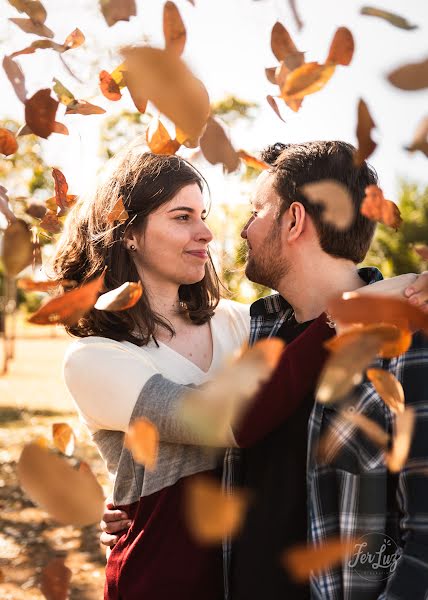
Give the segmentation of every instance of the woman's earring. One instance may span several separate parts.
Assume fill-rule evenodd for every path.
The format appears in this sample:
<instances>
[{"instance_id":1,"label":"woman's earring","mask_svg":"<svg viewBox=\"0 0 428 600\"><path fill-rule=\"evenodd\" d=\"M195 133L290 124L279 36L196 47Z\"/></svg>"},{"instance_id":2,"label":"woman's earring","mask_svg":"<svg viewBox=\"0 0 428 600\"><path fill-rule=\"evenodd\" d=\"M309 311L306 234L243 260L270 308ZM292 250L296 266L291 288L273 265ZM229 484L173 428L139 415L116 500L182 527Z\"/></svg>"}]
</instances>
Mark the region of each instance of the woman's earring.
<instances>
[{"instance_id":1,"label":"woman's earring","mask_svg":"<svg viewBox=\"0 0 428 600\"><path fill-rule=\"evenodd\" d=\"M136 252L136 246L133 244L132 243L129 247L130 251L134 252L135 250Z\"/></svg>"}]
</instances>

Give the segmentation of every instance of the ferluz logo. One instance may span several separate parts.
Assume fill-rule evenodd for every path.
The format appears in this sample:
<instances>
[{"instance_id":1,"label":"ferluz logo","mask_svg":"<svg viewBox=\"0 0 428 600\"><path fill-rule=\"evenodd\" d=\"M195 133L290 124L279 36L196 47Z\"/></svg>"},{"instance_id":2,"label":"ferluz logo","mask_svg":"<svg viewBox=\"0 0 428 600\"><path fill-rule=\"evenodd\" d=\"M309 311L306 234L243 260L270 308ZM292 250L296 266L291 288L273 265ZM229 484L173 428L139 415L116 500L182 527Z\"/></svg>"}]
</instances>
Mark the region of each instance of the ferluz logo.
<instances>
[{"instance_id":1,"label":"ferluz logo","mask_svg":"<svg viewBox=\"0 0 428 600\"><path fill-rule=\"evenodd\" d=\"M386 535L381 533L370 533L359 538L355 544L352 556L348 561L348 566L356 571L359 576L367 580L376 580L381 581L386 579L395 571L401 552L399 548L393 539Z\"/></svg>"}]
</instances>

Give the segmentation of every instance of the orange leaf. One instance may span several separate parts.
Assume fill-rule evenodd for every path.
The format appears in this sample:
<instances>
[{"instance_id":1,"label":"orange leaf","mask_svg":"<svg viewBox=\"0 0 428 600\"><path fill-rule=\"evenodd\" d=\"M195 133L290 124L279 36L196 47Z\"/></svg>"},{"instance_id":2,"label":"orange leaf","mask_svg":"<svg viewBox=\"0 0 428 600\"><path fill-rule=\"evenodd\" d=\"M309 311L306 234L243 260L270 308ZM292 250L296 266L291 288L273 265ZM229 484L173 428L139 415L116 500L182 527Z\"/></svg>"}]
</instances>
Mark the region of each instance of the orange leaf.
<instances>
[{"instance_id":1,"label":"orange leaf","mask_svg":"<svg viewBox=\"0 0 428 600\"><path fill-rule=\"evenodd\" d=\"M358 106L358 120L356 133L358 141L358 148L355 154L354 163L359 167L373 152L377 145L371 138L371 132L374 127L375 129L375 124L370 114L366 103L360 98Z\"/></svg>"},{"instance_id":2,"label":"orange leaf","mask_svg":"<svg viewBox=\"0 0 428 600\"><path fill-rule=\"evenodd\" d=\"M200 141L200 148L205 158L212 164L222 163L228 173L235 171L239 165L239 159L238 155L227 136L223 128L217 120L212 117L209 117L205 131Z\"/></svg>"},{"instance_id":3,"label":"orange leaf","mask_svg":"<svg viewBox=\"0 0 428 600\"><path fill-rule=\"evenodd\" d=\"M52 432L54 444L57 449L64 454L68 456L72 456L74 452L75 442L75 436L73 431L71 427L66 423L54 423L52 426Z\"/></svg>"},{"instance_id":4,"label":"orange leaf","mask_svg":"<svg viewBox=\"0 0 428 600\"><path fill-rule=\"evenodd\" d=\"M391 72L387 77L390 83L396 87L403 90L410 91L419 90L428 87L428 58L420 62L408 64L398 68Z\"/></svg>"},{"instance_id":5,"label":"orange leaf","mask_svg":"<svg viewBox=\"0 0 428 600\"><path fill-rule=\"evenodd\" d=\"M285 99L300 99L310 94L317 92L323 88L333 75L336 67L331 64L322 65L314 62L304 64L289 74L284 85L281 90L281 96Z\"/></svg>"},{"instance_id":6,"label":"orange leaf","mask_svg":"<svg viewBox=\"0 0 428 600\"><path fill-rule=\"evenodd\" d=\"M122 223L129 219L129 215L124 206L122 195L117 201L111 211L107 216L107 220L109 223L113 223L117 222Z\"/></svg>"},{"instance_id":7,"label":"orange leaf","mask_svg":"<svg viewBox=\"0 0 428 600\"><path fill-rule=\"evenodd\" d=\"M12 85L17 96L22 103L25 103L26 101L27 92L25 84L25 77L23 72L20 66L9 56L5 56L3 60L3 67L8 78Z\"/></svg>"},{"instance_id":8,"label":"orange leaf","mask_svg":"<svg viewBox=\"0 0 428 600\"><path fill-rule=\"evenodd\" d=\"M99 75L100 84L100 88L103 95L108 99L112 101L117 101L121 99L122 95L119 86L111 74L104 70L102 70Z\"/></svg>"},{"instance_id":9,"label":"orange leaf","mask_svg":"<svg viewBox=\"0 0 428 600\"><path fill-rule=\"evenodd\" d=\"M64 42L63 46L65 51L76 48L83 44L85 40L84 34L77 28L71 32L72 33L68 35Z\"/></svg>"},{"instance_id":10,"label":"orange leaf","mask_svg":"<svg viewBox=\"0 0 428 600\"><path fill-rule=\"evenodd\" d=\"M283 553L283 562L284 566L296 581L307 581L313 571L319 571L327 569L343 561L351 552L357 539L348 540L344 540L337 538L332 538L318 546L312 546L302 545L296 546Z\"/></svg>"},{"instance_id":11,"label":"orange leaf","mask_svg":"<svg viewBox=\"0 0 428 600\"><path fill-rule=\"evenodd\" d=\"M371 368L367 370L367 376L375 388L378 394L393 413L399 413L404 412L405 406L405 399L403 387L393 374L382 369Z\"/></svg>"},{"instance_id":12,"label":"orange leaf","mask_svg":"<svg viewBox=\"0 0 428 600\"><path fill-rule=\"evenodd\" d=\"M286 28L279 22L276 22L272 28L271 37L271 49L276 58L280 61L291 55L301 55L300 62L300 67L304 62L303 54L299 52Z\"/></svg>"},{"instance_id":13,"label":"orange leaf","mask_svg":"<svg viewBox=\"0 0 428 600\"><path fill-rule=\"evenodd\" d=\"M36 23L30 19L24 18L9 18L9 20L18 26L22 30L27 33L38 35L43 37L52 38L54 37L54 32L42 23Z\"/></svg>"},{"instance_id":14,"label":"orange leaf","mask_svg":"<svg viewBox=\"0 0 428 600\"><path fill-rule=\"evenodd\" d=\"M103 285L105 274L102 275L78 288L49 300L38 309L28 320L31 323L42 325L46 325L56 323L60 323L71 326L79 321L88 311L92 309L97 299L99 293Z\"/></svg>"},{"instance_id":15,"label":"orange leaf","mask_svg":"<svg viewBox=\"0 0 428 600\"><path fill-rule=\"evenodd\" d=\"M363 326L357 325L334 337L324 343L324 346L331 351L336 352L340 351L351 341L366 335L378 335L382 345L378 354L382 358L394 358L404 353L409 349L412 339L412 334L408 329L398 327L395 325L383 323L376 323Z\"/></svg>"},{"instance_id":16,"label":"orange leaf","mask_svg":"<svg viewBox=\"0 0 428 600\"><path fill-rule=\"evenodd\" d=\"M17 473L20 484L32 501L48 512L53 519L61 523L74 525L80 527L96 523L100 520L104 510L104 496L103 491L92 472L74 469L67 461L65 457L61 457L36 444L32 443L25 446L21 454L17 468Z\"/></svg>"},{"instance_id":17,"label":"orange leaf","mask_svg":"<svg viewBox=\"0 0 428 600\"><path fill-rule=\"evenodd\" d=\"M354 40L351 31L345 27L339 27L336 31L330 46L329 53L326 62L329 63L347 66L351 63L354 52Z\"/></svg>"},{"instance_id":18,"label":"orange leaf","mask_svg":"<svg viewBox=\"0 0 428 600\"><path fill-rule=\"evenodd\" d=\"M55 187L55 195L56 203L60 210L59 217L76 202L77 197L72 195L67 195L68 189L68 185L65 177L61 171L56 168L52 168L52 175L54 179Z\"/></svg>"},{"instance_id":19,"label":"orange leaf","mask_svg":"<svg viewBox=\"0 0 428 600\"><path fill-rule=\"evenodd\" d=\"M17 151L18 147L17 141L13 133L9 130L5 128L0 128L0 153L6 156L13 154Z\"/></svg>"},{"instance_id":20,"label":"orange leaf","mask_svg":"<svg viewBox=\"0 0 428 600\"><path fill-rule=\"evenodd\" d=\"M321 204L323 208L322 219L340 230L348 229L354 220L354 207L352 199L348 190L345 186L337 181L328 179L306 184L302 186L301 191L306 198L312 203L317 204Z\"/></svg>"},{"instance_id":21,"label":"orange leaf","mask_svg":"<svg viewBox=\"0 0 428 600\"><path fill-rule=\"evenodd\" d=\"M110 27L119 21L129 21L131 16L136 16L137 13L135 0L103 0L100 4L101 10L107 24Z\"/></svg>"},{"instance_id":22,"label":"orange leaf","mask_svg":"<svg viewBox=\"0 0 428 600\"><path fill-rule=\"evenodd\" d=\"M179 11L174 2L168 0L164 5L163 14L163 29L165 41L165 48L179 56L183 53L186 41L186 30Z\"/></svg>"},{"instance_id":23,"label":"orange leaf","mask_svg":"<svg viewBox=\"0 0 428 600\"><path fill-rule=\"evenodd\" d=\"M245 162L249 166L256 170L260 171L265 170L270 168L270 165L259 159L249 154L243 150L239 150L237 154L238 154L239 158Z\"/></svg>"},{"instance_id":24,"label":"orange leaf","mask_svg":"<svg viewBox=\"0 0 428 600\"><path fill-rule=\"evenodd\" d=\"M403 412L396 415L395 424L395 431L392 442L392 447L390 451L386 456L386 460L388 468L391 472L398 472L405 466L407 459L410 450L415 423L415 412L413 408L409 406Z\"/></svg>"},{"instance_id":25,"label":"orange leaf","mask_svg":"<svg viewBox=\"0 0 428 600\"><path fill-rule=\"evenodd\" d=\"M105 114L106 110L96 105L94 105L84 100L76 100L70 103L66 108L65 114L78 114L82 115Z\"/></svg>"},{"instance_id":26,"label":"orange leaf","mask_svg":"<svg viewBox=\"0 0 428 600\"><path fill-rule=\"evenodd\" d=\"M269 105L274 111L277 116L285 123L285 121L282 117L276 102L273 96L269 95L267 95L266 98Z\"/></svg>"},{"instance_id":27,"label":"orange leaf","mask_svg":"<svg viewBox=\"0 0 428 600\"><path fill-rule=\"evenodd\" d=\"M46 292L54 290L60 286L69 285L74 285L74 282L70 282L61 280L35 281L27 277L24 277L19 279L17 283L17 287L25 291L33 291Z\"/></svg>"},{"instance_id":28,"label":"orange leaf","mask_svg":"<svg viewBox=\"0 0 428 600\"><path fill-rule=\"evenodd\" d=\"M67 127L62 123L58 122L54 122L53 129L53 133L56 133L64 135L69 135L69 132Z\"/></svg>"},{"instance_id":29,"label":"orange leaf","mask_svg":"<svg viewBox=\"0 0 428 600\"><path fill-rule=\"evenodd\" d=\"M100 296L95 304L95 308L99 310L112 311L119 311L126 310L134 306L142 296L143 290L141 282L127 282L115 289L105 293Z\"/></svg>"},{"instance_id":30,"label":"orange leaf","mask_svg":"<svg viewBox=\"0 0 428 600\"><path fill-rule=\"evenodd\" d=\"M269 68L265 68L265 73L267 78L269 82L273 84L277 84L275 73L276 71L276 67L273 67Z\"/></svg>"},{"instance_id":31,"label":"orange leaf","mask_svg":"<svg viewBox=\"0 0 428 600\"><path fill-rule=\"evenodd\" d=\"M168 118L191 139L198 138L202 133L210 112L210 106L208 94L201 81L196 79L181 59L173 53L163 50L149 47L126 48L122 52L125 57L127 67L126 80L136 87L144 91L144 95Z\"/></svg>"},{"instance_id":32,"label":"orange leaf","mask_svg":"<svg viewBox=\"0 0 428 600\"><path fill-rule=\"evenodd\" d=\"M54 131L55 117L58 106L58 101L54 99L50 96L50 89L42 89L37 92L29 99L25 103L25 119L27 124L34 134L44 138L48 138L50 134Z\"/></svg>"},{"instance_id":33,"label":"orange leaf","mask_svg":"<svg viewBox=\"0 0 428 600\"><path fill-rule=\"evenodd\" d=\"M33 255L32 239L30 230L26 222L20 219L16 219L9 224L3 235L2 246L2 260L6 273L11 277L15 276L27 266L31 264Z\"/></svg>"},{"instance_id":34,"label":"orange leaf","mask_svg":"<svg viewBox=\"0 0 428 600\"><path fill-rule=\"evenodd\" d=\"M38 225L43 229L53 234L59 234L62 230L62 224L59 220L56 211L47 210L45 214Z\"/></svg>"},{"instance_id":35,"label":"orange leaf","mask_svg":"<svg viewBox=\"0 0 428 600\"><path fill-rule=\"evenodd\" d=\"M185 505L187 525L192 535L199 543L204 544L218 543L226 536L233 536L237 534L243 522L249 501L246 491L235 489L233 495L228 496L224 494L219 484L212 478L202 475L198 475L186 479L186 501Z\"/></svg>"},{"instance_id":36,"label":"orange leaf","mask_svg":"<svg viewBox=\"0 0 428 600\"><path fill-rule=\"evenodd\" d=\"M9 3L17 9L21 13L26 13L34 23L44 23L47 17L47 13L45 8L39 0L9 0Z\"/></svg>"},{"instance_id":37,"label":"orange leaf","mask_svg":"<svg viewBox=\"0 0 428 600\"><path fill-rule=\"evenodd\" d=\"M151 151L156 154L168 155L169 154L175 154L180 147L180 143L175 139L173 140L164 126L159 119L152 119L146 131L146 141Z\"/></svg>"},{"instance_id":38,"label":"orange leaf","mask_svg":"<svg viewBox=\"0 0 428 600\"><path fill-rule=\"evenodd\" d=\"M51 560L43 569L41 575L40 588L46 600L67 600L69 597L69 589L72 576L72 572L69 568L65 566L63 557L59 557Z\"/></svg>"},{"instance_id":39,"label":"orange leaf","mask_svg":"<svg viewBox=\"0 0 428 600\"><path fill-rule=\"evenodd\" d=\"M131 423L125 437L124 445L131 451L135 461L145 465L146 469L150 470L154 470L157 462L159 442L159 434L155 425L146 419L140 418Z\"/></svg>"},{"instance_id":40,"label":"orange leaf","mask_svg":"<svg viewBox=\"0 0 428 600\"><path fill-rule=\"evenodd\" d=\"M361 214L372 220L380 222L396 230L400 227L402 220L399 209L395 203L384 198L382 190L377 185L370 185L365 190L366 195L361 206Z\"/></svg>"},{"instance_id":41,"label":"orange leaf","mask_svg":"<svg viewBox=\"0 0 428 600\"><path fill-rule=\"evenodd\" d=\"M83 33L79 29L75 29L66 39L62 45L52 40L38 40L34 42L27 47L21 50L15 52L10 55L10 59L20 55L30 54L34 53L39 49L51 49L61 54L67 51L75 48L81 45L85 40Z\"/></svg>"}]
</instances>

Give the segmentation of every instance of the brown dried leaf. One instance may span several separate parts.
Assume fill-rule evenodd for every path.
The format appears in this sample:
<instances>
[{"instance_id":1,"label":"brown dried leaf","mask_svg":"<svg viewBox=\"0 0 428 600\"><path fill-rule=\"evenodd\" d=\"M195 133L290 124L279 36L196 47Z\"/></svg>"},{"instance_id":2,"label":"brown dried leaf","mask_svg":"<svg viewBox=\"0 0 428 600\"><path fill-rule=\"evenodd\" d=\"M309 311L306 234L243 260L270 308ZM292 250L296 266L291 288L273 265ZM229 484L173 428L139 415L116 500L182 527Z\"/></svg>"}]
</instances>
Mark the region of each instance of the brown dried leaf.
<instances>
[{"instance_id":1,"label":"brown dried leaf","mask_svg":"<svg viewBox=\"0 0 428 600\"><path fill-rule=\"evenodd\" d=\"M17 473L20 484L32 501L48 512L53 519L61 523L73 525L80 527L96 523L100 520L104 511L104 495L101 487L92 473L87 470L77 470L71 467L65 458L59 456L33 443L25 446L20 457L17 468Z\"/></svg>"},{"instance_id":2,"label":"brown dried leaf","mask_svg":"<svg viewBox=\"0 0 428 600\"><path fill-rule=\"evenodd\" d=\"M63 51L74 49L82 45L85 41L85 37L83 33L77 28L70 33L65 40L63 45L64 49Z\"/></svg>"},{"instance_id":3,"label":"brown dried leaf","mask_svg":"<svg viewBox=\"0 0 428 600\"><path fill-rule=\"evenodd\" d=\"M108 99L112 101L117 101L121 99L122 95L119 86L111 74L104 70L102 70L99 75L100 85L100 89L103 95Z\"/></svg>"},{"instance_id":4,"label":"brown dried leaf","mask_svg":"<svg viewBox=\"0 0 428 600\"><path fill-rule=\"evenodd\" d=\"M2 261L6 272L9 277L14 277L26 267L31 264L33 255L33 250L31 232L26 222L21 219L16 219L8 226L3 235L2 248Z\"/></svg>"},{"instance_id":5,"label":"brown dried leaf","mask_svg":"<svg viewBox=\"0 0 428 600\"><path fill-rule=\"evenodd\" d=\"M52 433L54 444L57 449L64 454L68 456L72 456L74 452L75 444L75 436L72 428L66 423L54 423L52 426Z\"/></svg>"},{"instance_id":6,"label":"brown dried leaf","mask_svg":"<svg viewBox=\"0 0 428 600\"><path fill-rule=\"evenodd\" d=\"M209 117L205 131L200 141L200 148L205 158L212 164L222 163L228 173L235 171L239 166L239 157L232 145L220 123L213 117Z\"/></svg>"},{"instance_id":7,"label":"brown dried leaf","mask_svg":"<svg viewBox=\"0 0 428 600\"><path fill-rule=\"evenodd\" d=\"M29 291L48 292L57 289L60 285L64 285L65 282L61 280L35 281L30 278L26 277L24 278L20 278L17 283L17 287L25 291ZM71 281L67 283L72 283Z\"/></svg>"},{"instance_id":8,"label":"brown dried leaf","mask_svg":"<svg viewBox=\"0 0 428 600\"><path fill-rule=\"evenodd\" d=\"M331 64L347 66L351 63L355 47L354 40L351 31L345 27L339 27L336 31L330 46L329 53L326 62Z\"/></svg>"},{"instance_id":9,"label":"brown dried leaf","mask_svg":"<svg viewBox=\"0 0 428 600\"><path fill-rule=\"evenodd\" d=\"M307 581L310 577L313 571L318 571L325 570L345 560L347 556L351 553L357 540L356 539L344 540L337 538L331 538L321 545L317 546L298 545L284 552L282 561L284 566L296 581Z\"/></svg>"},{"instance_id":10,"label":"brown dried leaf","mask_svg":"<svg viewBox=\"0 0 428 600\"><path fill-rule=\"evenodd\" d=\"M402 222L400 211L397 205L393 202L384 198L382 190L377 185L370 185L365 190L366 195L362 203L360 210L361 214L372 220L380 222L389 227L398 230Z\"/></svg>"},{"instance_id":11,"label":"brown dried leaf","mask_svg":"<svg viewBox=\"0 0 428 600\"><path fill-rule=\"evenodd\" d=\"M376 323L364 326L357 325L334 337L323 344L329 350L333 352L341 351L350 341L358 339L366 335L377 335L382 343L379 353L380 358L394 358L404 353L409 349L412 339L412 334L408 329L398 327L395 325L384 323Z\"/></svg>"},{"instance_id":12,"label":"brown dried leaf","mask_svg":"<svg viewBox=\"0 0 428 600\"><path fill-rule=\"evenodd\" d=\"M108 215L106 220L110 223L114 223L117 222L122 223L128 220L129 215L124 206L123 201L122 195L117 201L111 211Z\"/></svg>"},{"instance_id":13,"label":"brown dried leaf","mask_svg":"<svg viewBox=\"0 0 428 600\"><path fill-rule=\"evenodd\" d=\"M44 215L39 224L39 226L46 231L53 234L57 234L61 232L63 227L62 223L59 220L56 211L47 210Z\"/></svg>"},{"instance_id":14,"label":"brown dried leaf","mask_svg":"<svg viewBox=\"0 0 428 600\"><path fill-rule=\"evenodd\" d=\"M385 10L380 9L372 7L365 6L361 8L360 13L363 15L371 16L380 18L388 22L396 27L407 30L413 30L418 28L418 26L410 24L406 19L400 16Z\"/></svg>"},{"instance_id":15,"label":"brown dried leaf","mask_svg":"<svg viewBox=\"0 0 428 600\"><path fill-rule=\"evenodd\" d=\"M140 113L143 114L145 113L147 106L148 100L142 88L142 84L137 77L130 76L125 68L122 72L122 76L130 94L135 106ZM122 64L126 67L126 63Z\"/></svg>"},{"instance_id":16,"label":"brown dried leaf","mask_svg":"<svg viewBox=\"0 0 428 600\"><path fill-rule=\"evenodd\" d=\"M319 204L323 207L322 219L340 230L348 229L351 225L354 219L354 208L352 199L348 190L345 186L337 181L327 179L303 185L301 191L306 198L312 203Z\"/></svg>"},{"instance_id":17,"label":"brown dried leaf","mask_svg":"<svg viewBox=\"0 0 428 600\"><path fill-rule=\"evenodd\" d=\"M3 60L3 67L7 76L13 87L16 94L20 101L24 103L26 102L27 92L25 84L25 77L23 72L20 66L9 56L5 56Z\"/></svg>"},{"instance_id":18,"label":"brown dried leaf","mask_svg":"<svg viewBox=\"0 0 428 600\"><path fill-rule=\"evenodd\" d=\"M129 21L131 16L136 16L137 13L135 0L100 0L100 7L106 22L109 27L113 26L117 21Z\"/></svg>"},{"instance_id":19,"label":"brown dried leaf","mask_svg":"<svg viewBox=\"0 0 428 600\"><path fill-rule=\"evenodd\" d=\"M46 325L56 323L61 323L65 325L72 325L76 323L94 306L100 291L103 285L105 274L103 274L90 282L85 284L80 287L49 300L38 309L28 320L31 323L42 325Z\"/></svg>"},{"instance_id":20,"label":"brown dried leaf","mask_svg":"<svg viewBox=\"0 0 428 600\"><path fill-rule=\"evenodd\" d=\"M0 127L0 153L6 156L13 154L17 151L18 147L17 141L15 135L9 130L5 128Z\"/></svg>"},{"instance_id":21,"label":"brown dried leaf","mask_svg":"<svg viewBox=\"0 0 428 600\"><path fill-rule=\"evenodd\" d=\"M55 124L55 117L58 106L58 101L54 99L50 96L50 89L42 89L37 92L29 99L25 103L25 119L28 126L34 134L47 139L54 130Z\"/></svg>"},{"instance_id":22,"label":"brown dried leaf","mask_svg":"<svg viewBox=\"0 0 428 600\"><path fill-rule=\"evenodd\" d=\"M77 200L77 196L67 194L68 190L68 185L65 177L61 171L56 168L52 168L52 175L54 179L55 187L55 197L56 203L60 210L57 216L61 216L64 214L75 204Z\"/></svg>"},{"instance_id":23,"label":"brown dried leaf","mask_svg":"<svg viewBox=\"0 0 428 600\"><path fill-rule=\"evenodd\" d=\"M210 112L210 104L208 94L201 81L196 79L181 59L172 53L164 50L149 47L126 48L122 52L126 60L127 68L126 79L127 83L144 90L144 95L166 116L191 139L197 138L202 134Z\"/></svg>"},{"instance_id":24,"label":"brown dried leaf","mask_svg":"<svg viewBox=\"0 0 428 600\"><path fill-rule=\"evenodd\" d=\"M428 157L428 115L420 122L417 128L410 146L405 147L409 152L413 152L419 150Z\"/></svg>"},{"instance_id":25,"label":"brown dried leaf","mask_svg":"<svg viewBox=\"0 0 428 600\"><path fill-rule=\"evenodd\" d=\"M146 469L152 471L156 468L159 444L159 433L155 425L147 419L141 418L131 423L125 437L124 445L131 451L135 461L144 465Z\"/></svg>"},{"instance_id":26,"label":"brown dried leaf","mask_svg":"<svg viewBox=\"0 0 428 600\"><path fill-rule=\"evenodd\" d=\"M34 229L33 234L33 242L32 240L33 248L33 255L32 262L33 274L37 268L41 268L43 263L42 256L42 252L38 233Z\"/></svg>"},{"instance_id":27,"label":"brown dried leaf","mask_svg":"<svg viewBox=\"0 0 428 600\"><path fill-rule=\"evenodd\" d=\"M54 124L53 133L55 133L65 135L69 135L69 133L68 129L63 123L57 122L55 120Z\"/></svg>"},{"instance_id":28,"label":"brown dried leaf","mask_svg":"<svg viewBox=\"0 0 428 600\"><path fill-rule=\"evenodd\" d=\"M227 536L232 537L237 534L243 522L249 502L248 493L243 490L235 489L233 495L224 495L220 485L213 479L202 474L188 478L186 482L186 501L185 505L187 525L193 537L201 544L208 544L217 543Z\"/></svg>"},{"instance_id":29,"label":"brown dried leaf","mask_svg":"<svg viewBox=\"0 0 428 600\"><path fill-rule=\"evenodd\" d=\"M428 58L420 62L407 64L392 71L387 77L387 78L391 84L400 89L407 91L419 90L428 87Z\"/></svg>"},{"instance_id":30,"label":"brown dried leaf","mask_svg":"<svg viewBox=\"0 0 428 600\"><path fill-rule=\"evenodd\" d=\"M31 20L35 23L44 23L47 17L47 13L45 8L39 0L8 0L11 5L15 8L21 13L26 13Z\"/></svg>"},{"instance_id":31,"label":"brown dried leaf","mask_svg":"<svg viewBox=\"0 0 428 600\"><path fill-rule=\"evenodd\" d=\"M323 65L316 62L310 62L304 64L290 73L287 78L284 85L281 90L281 95L285 100L290 99L300 99L310 94L320 91L330 79L334 73L336 66L331 64L327 64Z\"/></svg>"},{"instance_id":32,"label":"brown dried leaf","mask_svg":"<svg viewBox=\"0 0 428 600\"><path fill-rule=\"evenodd\" d=\"M142 296L143 290L141 282L126 282L121 286L103 294L99 297L94 307L99 310L110 311L119 311L126 310L134 306Z\"/></svg>"},{"instance_id":33,"label":"brown dried leaf","mask_svg":"<svg viewBox=\"0 0 428 600\"><path fill-rule=\"evenodd\" d=\"M269 82L276 85L277 83L276 77L275 74L277 67L273 67L269 68L265 68L265 73L267 78Z\"/></svg>"},{"instance_id":34,"label":"brown dried leaf","mask_svg":"<svg viewBox=\"0 0 428 600\"><path fill-rule=\"evenodd\" d=\"M405 399L403 387L393 374L382 369L372 368L367 370L367 376L375 388L378 394L393 413L400 413L404 412L405 406Z\"/></svg>"},{"instance_id":35,"label":"brown dried leaf","mask_svg":"<svg viewBox=\"0 0 428 600\"><path fill-rule=\"evenodd\" d=\"M284 60L287 56L292 55L299 54L299 51L292 40L291 36L286 29L280 22L276 22L272 28L271 37L271 49L278 61ZM305 63L303 58L301 64Z\"/></svg>"},{"instance_id":36,"label":"brown dried leaf","mask_svg":"<svg viewBox=\"0 0 428 600\"><path fill-rule=\"evenodd\" d=\"M172 139L163 124L159 119L152 119L146 131L146 140L151 152L156 154L169 155L175 154L180 147L180 143L176 139Z\"/></svg>"},{"instance_id":37,"label":"brown dried leaf","mask_svg":"<svg viewBox=\"0 0 428 600\"><path fill-rule=\"evenodd\" d=\"M34 42L27 47L21 50L15 52L10 55L10 58L14 58L20 55L23 55L35 53L39 49L51 49L61 54L69 50L79 47L86 40L83 34L79 29L75 29L71 34L69 34L63 44L60 44L51 40L38 40Z\"/></svg>"},{"instance_id":38,"label":"brown dried leaf","mask_svg":"<svg viewBox=\"0 0 428 600\"><path fill-rule=\"evenodd\" d=\"M266 98L269 105L274 111L277 116L285 123L285 121L281 115L278 107L274 97L270 95L267 95Z\"/></svg>"},{"instance_id":39,"label":"brown dried leaf","mask_svg":"<svg viewBox=\"0 0 428 600\"><path fill-rule=\"evenodd\" d=\"M69 597L69 590L72 576L72 572L64 563L64 558L60 557L51 560L42 570L40 586L42 592L46 600L67 600Z\"/></svg>"},{"instance_id":40,"label":"brown dried leaf","mask_svg":"<svg viewBox=\"0 0 428 600\"><path fill-rule=\"evenodd\" d=\"M17 25L20 29L27 33L38 35L44 37L53 38L55 33L42 23L35 23L33 20L25 18L9 18L9 22L10 21Z\"/></svg>"},{"instance_id":41,"label":"brown dried leaf","mask_svg":"<svg viewBox=\"0 0 428 600\"><path fill-rule=\"evenodd\" d=\"M367 105L361 98L358 105L358 118L356 135L358 140L358 148L355 154L354 163L359 167L373 152L377 145L371 138L371 132L376 126L370 114Z\"/></svg>"},{"instance_id":42,"label":"brown dried leaf","mask_svg":"<svg viewBox=\"0 0 428 600\"><path fill-rule=\"evenodd\" d=\"M75 100L75 102L71 103L67 106L65 114L78 114L82 115L105 114L106 110L96 105L94 105L84 100Z\"/></svg>"},{"instance_id":43,"label":"brown dried leaf","mask_svg":"<svg viewBox=\"0 0 428 600\"><path fill-rule=\"evenodd\" d=\"M270 168L270 165L263 161L249 154L243 150L239 150L237 153L240 159L244 161L246 165L256 170L261 171L265 170Z\"/></svg>"},{"instance_id":44,"label":"brown dried leaf","mask_svg":"<svg viewBox=\"0 0 428 600\"><path fill-rule=\"evenodd\" d=\"M183 53L186 41L186 30L179 11L174 2L168 0L164 5L163 14L163 29L165 41L165 49L170 51L179 56Z\"/></svg>"},{"instance_id":45,"label":"brown dried leaf","mask_svg":"<svg viewBox=\"0 0 428 600\"><path fill-rule=\"evenodd\" d=\"M415 423L416 416L413 407L408 406L403 412L396 415L395 424L395 431L392 442L392 448L386 455L386 461L388 468L391 472L398 472L405 466L407 459L410 450Z\"/></svg>"}]
</instances>

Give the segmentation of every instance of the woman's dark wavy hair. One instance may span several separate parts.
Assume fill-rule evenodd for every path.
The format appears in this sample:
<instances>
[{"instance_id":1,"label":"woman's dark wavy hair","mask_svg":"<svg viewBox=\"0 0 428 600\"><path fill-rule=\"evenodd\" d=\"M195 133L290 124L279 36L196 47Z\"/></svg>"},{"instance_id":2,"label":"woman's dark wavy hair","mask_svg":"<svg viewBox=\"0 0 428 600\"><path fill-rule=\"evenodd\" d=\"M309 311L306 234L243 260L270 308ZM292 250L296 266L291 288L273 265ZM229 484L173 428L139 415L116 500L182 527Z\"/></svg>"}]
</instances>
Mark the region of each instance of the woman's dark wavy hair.
<instances>
[{"instance_id":1,"label":"woman's dark wavy hair","mask_svg":"<svg viewBox=\"0 0 428 600\"><path fill-rule=\"evenodd\" d=\"M137 143L127 148L111 159L93 195L89 195L75 206L70 213L53 262L53 268L56 277L66 280L74 280L80 285L100 276L106 267L105 285L106 291L114 289L126 282L138 282L140 278L133 261L123 243L126 228L131 226L139 232L144 231L148 215L173 198L183 187L196 183L202 191L204 179L192 165L180 157L172 155L157 155L146 151L146 147ZM78 337L99 336L122 341L126 340L142 347L154 338L157 327L162 327L175 334L172 324L151 309L148 296L144 294L135 306L125 311L109 312L92 309L76 324L65 328L69 333ZM188 315L193 323L201 325L211 320L220 297L220 283L210 256L205 269L205 276L201 281L193 284L184 284L179 287L179 298L182 303L182 312ZM125 223L111 224L108 217L121 196L130 217Z\"/></svg>"}]
</instances>

